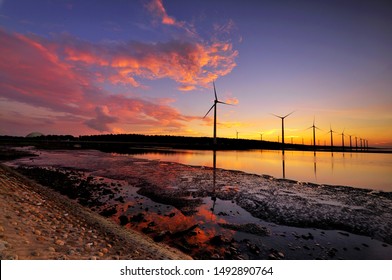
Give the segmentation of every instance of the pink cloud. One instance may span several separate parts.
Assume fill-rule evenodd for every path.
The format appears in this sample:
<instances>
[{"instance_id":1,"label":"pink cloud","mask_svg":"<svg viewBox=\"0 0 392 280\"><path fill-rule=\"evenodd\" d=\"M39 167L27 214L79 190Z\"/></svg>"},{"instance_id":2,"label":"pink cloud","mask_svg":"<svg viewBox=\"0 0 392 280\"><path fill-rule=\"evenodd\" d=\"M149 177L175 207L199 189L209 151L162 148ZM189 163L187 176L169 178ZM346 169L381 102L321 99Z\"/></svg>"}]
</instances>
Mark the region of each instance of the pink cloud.
<instances>
[{"instance_id":1,"label":"pink cloud","mask_svg":"<svg viewBox=\"0 0 392 280\"><path fill-rule=\"evenodd\" d=\"M98 68L108 76L107 80L114 84L124 84L136 87L141 86L139 79L147 79L152 80L165 78L169 78L179 83L179 90L189 91L199 86L207 87L215 78L229 74L236 65L235 59L239 53L233 49L231 43L215 41L209 44L189 41L181 41L175 40L163 43L143 43L137 42L102 44L95 44L77 39L69 36L65 40L58 43L57 47L62 53L68 62L76 64L80 67L91 68Z\"/></svg>"},{"instance_id":2,"label":"pink cloud","mask_svg":"<svg viewBox=\"0 0 392 280\"><path fill-rule=\"evenodd\" d=\"M231 97L233 98L229 98L224 101L229 104L235 105L239 104L239 100L235 97Z\"/></svg>"},{"instance_id":3,"label":"pink cloud","mask_svg":"<svg viewBox=\"0 0 392 280\"><path fill-rule=\"evenodd\" d=\"M86 125L98 131L102 132L109 131L111 130L109 126L110 124L118 122L118 118L109 115L109 111L107 107L108 106L102 106L100 107L96 107L95 111L96 113L96 117L85 122Z\"/></svg>"},{"instance_id":4,"label":"pink cloud","mask_svg":"<svg viewBox=\"0 0 392 280\"><path fill-rule=\"evenodd\" d=\"M56 41L47 41L39 37L27 36L16 33L8 33L0 28L0 93L2 100L2 113L1 117L3 128L7 126L7 131L13 131L13 124L20 130L23 125L26 133L35 128L35 130L66 131L65 133L88 131L112 132L121 130L123 125L136 124L143 126L150 126L159 127L163 130L173 130L185 128L189 120L198 119L198 117L185 116L168 104L174 100L147 100L129 97L120 94L112 95L95 85L98 79L103 79L105 71L109 72L113 71L110 65L114 62L116 57L113 50L107 50L93 45L92 51L101 51L108 55L96 61L97 57L86 51L91 49L86 47L86 43L75 41L70 45L80 43L80 52L73 52L73 59L69 59L70 55L66 55L61 51L69 47L61 48ZM40 116L31 116L29 110L12 113L7 107L7 102L26 104L32 108L40 108ZM102 75L96 75L96 70L86 67L92 65L96 67L102 64ZM83 54L83 59L75 59L76 54ZM150 59L154 62L154 58L144 58ZM103 61L108 61L107 66Z\"/></svg>"},{"instance_id":5,"label":"pink cloud","mask_svg":"<svg viewBox=\"0 0 392 280\"><path fill-rule=\"evenodd\" d=\"M172 25L183 26L183 22L177 22L174 18L169 16L167 13L165 8L164 8L162 0L151 0L146 6L147 8L155 17L160 19L162 24L168 25Z\"/></svg>"}]
</instances>

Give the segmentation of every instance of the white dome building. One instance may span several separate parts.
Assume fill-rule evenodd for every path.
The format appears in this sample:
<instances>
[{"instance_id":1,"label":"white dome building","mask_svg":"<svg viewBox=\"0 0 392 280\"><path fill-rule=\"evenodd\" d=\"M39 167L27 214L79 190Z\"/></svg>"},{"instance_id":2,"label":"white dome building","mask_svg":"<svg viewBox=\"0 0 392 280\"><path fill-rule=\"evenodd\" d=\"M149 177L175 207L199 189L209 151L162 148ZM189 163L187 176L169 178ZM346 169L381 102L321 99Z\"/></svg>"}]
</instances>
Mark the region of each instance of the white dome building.
<instances>
[{"instance_id":1,"label":"white dome building","mask_svg":"<svg viewBox=\"0 0 392 280\"><path fill-rule=\"evenodd\" d=\"M33 133L29 133L29 134L25 136L28 138L30 138L43 136L45 135L39 132L31 132Z\"/></svg>"}]
</instances>

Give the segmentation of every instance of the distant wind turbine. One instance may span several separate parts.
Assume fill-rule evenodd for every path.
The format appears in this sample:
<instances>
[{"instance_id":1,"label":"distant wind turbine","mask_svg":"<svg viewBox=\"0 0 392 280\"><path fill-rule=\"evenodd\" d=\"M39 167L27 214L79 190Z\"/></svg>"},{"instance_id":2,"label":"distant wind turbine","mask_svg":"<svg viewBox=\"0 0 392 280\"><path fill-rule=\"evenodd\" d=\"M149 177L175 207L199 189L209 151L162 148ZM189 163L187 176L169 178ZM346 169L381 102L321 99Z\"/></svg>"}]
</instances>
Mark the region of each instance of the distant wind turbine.
<instances>
[{"instance_id":1,"label":"distant wind turbine","mask_svg":"<svg viewBox=\"0 0 392 280\"><path fill-rule=\"evenodd\" d=\"M310 127L306 129L308 129L312 128L313 130L313 141L314 151L316 148L316 136L315 131L316 129L321 130L321 129L315 126L315 116L313 120L313 125Z\"/></svg>"},{"instance_id":2,"label":"distant wind turbine","mask_svg":"<svg viewBox=\"0 0 392 280\"><path fill-rule=\"evenodd\" d=\"M238 139L239 132L236 130L236 139Z\"/></svg>"},{"instance_id":3,"label":"distant wind turbine","mask_svg":"<svg viewBox=\"0 0 392 280\"><path fill-rule=\"evenodd\" d=\"M293 110L292 112L284 116L278 116L280 115L271 114L274 115L276 117L280 118L282 121L282 146L284 146L284 119L289 116L293 113L295 112Z\"/></svg>"},{"instance_id":4,"label":"distant wind turbine","mask_svg":"<svg viewBox=\"0 0 392 280\"><path fill-rule=\"evenodd\" d=\"M265 133L259 133L261 138L261 141L263 141L263 134Z\"/></svg>"},{"instance_id":5,"label":"distant wind turbine","mask_svg":"<svg viewBox=\"0 0 392 280\"><path fill-rule=\"evenodd\" d=\"M219 100L218 99L215 86L215 84L213 81L214 92L215 98L214 103L208 111L203 118L205 118L213 108L214 110L214 120L213 137L214 137L213 142L215 146L217 143L216 134L217 126L216 128L217 120L217 104L219 103L221 104L232 105Z\"/></svg>"},{"instance_id":6,"label":"distant wind turbine","mask_svg":"<svg viewBox=\"0 0 392 280\"><path fill-rule=\"evenodd\" d=\"M332 130L331 126L330 125L330 130L331 131L327 132L331 134L331 149L333 149L333 133L337 133L336 132Z\"/></svg>"},{"instance_id":7,"label":"distant wind turbine","mask_svg":"<svg viewBox=\"0 0 392 280\"><path fill-rule=\"evenodd\" d=\"M342 145L343 151L345 147L344 144L344 134L345 128L340 135L342 136Z\"/></svg>"},{"instance_id":8,"label":"distant wind turbine","mask_svg":"<svg viewBox=\"0 0 392 280\"><path fill-rule=\"evenodd\" d=\"M354 135L349 135L350 143L350 150L352 150L352 136Z\"/></svg>"}]
</instances>

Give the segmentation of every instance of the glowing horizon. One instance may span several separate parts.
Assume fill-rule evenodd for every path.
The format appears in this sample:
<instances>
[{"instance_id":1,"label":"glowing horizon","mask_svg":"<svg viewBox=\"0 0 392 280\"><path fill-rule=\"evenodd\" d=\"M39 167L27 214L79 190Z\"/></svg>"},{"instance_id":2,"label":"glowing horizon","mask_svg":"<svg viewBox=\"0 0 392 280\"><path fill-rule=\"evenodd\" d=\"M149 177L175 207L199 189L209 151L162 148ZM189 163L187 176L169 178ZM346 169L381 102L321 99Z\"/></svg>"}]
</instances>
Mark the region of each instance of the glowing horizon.
<instances>
[{"instance_id":1,"label":"glowing horizon","mask_svg":"<svg viewBox=\"0 0 392 280\"><path fill-rule=\"evenodd\" d=\"M349 135L368 140L370 146L392 147L392 48L391 19L382 5L370 2L338 4L321 1L276 3L272 1L258 1L242 5L232 0L222 6L218 1L201 2L151 0L119 3L88 1L59 1L55 3L34 3L22 0L6 1L0 3L0 135L24 136L34 131L50 134L88 135L114 133L130 133L213 137L213 116L203 117L215 99L211 82L215 81L219 99L236 106L218 106L217 137L235 138L238 130L239 138L260 140L262 132L265 141L281 141L281 121L271 114L284 115L296 111L285 119L285 143L311 144L313 119L320 130L316 130L316 144L330 145L329 127L337 132L334 136L334 145L341 145L341 132L346 135L345 146L349 145Z\"/></svg>"}]
</instances>

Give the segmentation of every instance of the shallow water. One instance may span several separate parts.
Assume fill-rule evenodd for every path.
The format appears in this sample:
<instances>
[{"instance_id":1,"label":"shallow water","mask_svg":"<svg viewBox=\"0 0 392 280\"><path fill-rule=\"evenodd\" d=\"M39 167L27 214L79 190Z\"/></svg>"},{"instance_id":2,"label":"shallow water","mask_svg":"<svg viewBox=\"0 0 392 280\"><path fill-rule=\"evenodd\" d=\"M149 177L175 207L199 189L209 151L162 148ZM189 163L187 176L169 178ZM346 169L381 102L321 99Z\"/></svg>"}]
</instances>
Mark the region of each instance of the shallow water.
<instances>
[{"instance_id":1,"label":"shallow water","mask_svg":"<svg viewBox=\"0 0 392 280\"><path fill-rule=\"evenodd\" d=\"M367 153L317 152L317 153L302 151L285 151L283 156L281 151L263 150L253 150L251 151L217 151L216 160L216 167L232 170L238 170L259 175L266 174L274 177L321 184L351 186L361 188L366 188L391 192L392 190L392 154L388 153ZM147 152L143 154L138 154L137 157L145 159L167 161L200 166L212 166L212 151L207 151L182 150L175 153L167 153Z\"/></svg>"}]
</instances>

